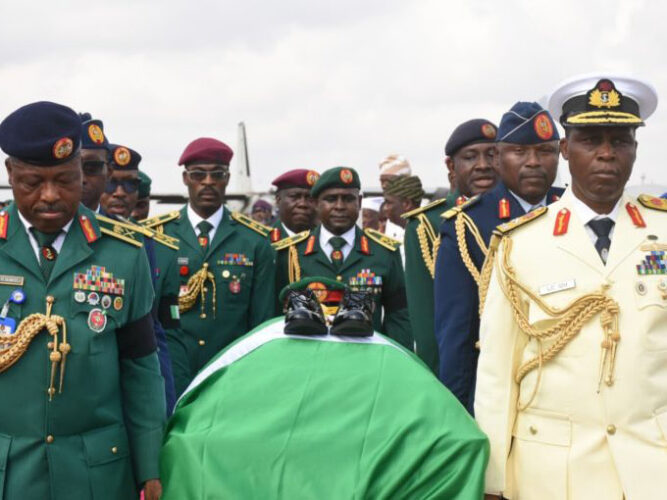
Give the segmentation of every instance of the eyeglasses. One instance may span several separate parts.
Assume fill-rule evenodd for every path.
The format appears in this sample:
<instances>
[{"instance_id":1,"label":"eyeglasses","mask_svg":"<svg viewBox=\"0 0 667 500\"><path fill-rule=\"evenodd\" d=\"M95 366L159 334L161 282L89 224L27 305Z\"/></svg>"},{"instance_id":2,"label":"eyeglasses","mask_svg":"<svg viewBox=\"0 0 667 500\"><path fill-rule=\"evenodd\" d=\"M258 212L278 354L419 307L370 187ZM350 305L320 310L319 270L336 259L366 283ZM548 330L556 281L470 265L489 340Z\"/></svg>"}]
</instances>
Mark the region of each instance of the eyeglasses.
<instances>
[{"instance_id":1,"label":"eyeglasses","mask_svg":"<svg viewBox=\"0 0 667 500\"><path fill-rule=\"evenodd\" d=\"M229 169L216 169L214 170L186 170L186 174L191 181L197 182L201 182L206 179L207 176L210 176L212 180L216 181L220 181L226 179L229 175Z\"/></svg>"},{"instance_id":2,"label":"eyeglasses","mask_svg":"<svg viewBox=\"0 0 667 500\"><path fill-rule=\"evenodd\" d=\"M102 175L104 168L106 164L104 161L83 161L82 164L82 170L84 175L93 176Z\"/></svg>"},{"instance_id":3,"label":"eyeglasses","mask_svg":"<svg viewBox=\"0 0 667 500\"><path fill-rule=\"evenodd\" d=\"M132 179L122 180L110 179L105 186L105 192L108 194L114 193L120 185L127 194L131 194L137 191L139 187L140 181L139 179Z\"/></svg>"}]
</instances>

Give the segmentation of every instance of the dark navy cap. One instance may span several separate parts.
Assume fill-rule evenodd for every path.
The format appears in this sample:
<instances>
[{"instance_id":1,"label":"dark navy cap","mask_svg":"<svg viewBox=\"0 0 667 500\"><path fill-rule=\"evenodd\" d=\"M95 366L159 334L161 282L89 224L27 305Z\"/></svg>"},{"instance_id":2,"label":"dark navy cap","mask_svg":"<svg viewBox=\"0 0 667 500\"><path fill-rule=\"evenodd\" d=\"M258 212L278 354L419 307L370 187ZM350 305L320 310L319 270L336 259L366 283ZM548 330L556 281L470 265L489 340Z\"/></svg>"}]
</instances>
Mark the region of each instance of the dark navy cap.
<instances>
[{"instance_id":1,"label":"dark navy cap","mask_svg":"<svg viewBox=\"0 0 667 500\"><path fill-rule=\"evenodd\" d=\"M8 155L26 163L38 166L54 166L68 161L78 152L81 142L81 122L78 114L68 107L51 102L43 101L29 104L18 109L5 118L0 125L0 148Z\"/></svg>"},{"instance_id":2,"label":"dark navy cap","mask_svg":"<svg viewBox=\"0 0 667 500\"><path fill-rule=\"evenodd\" d=\"M502 116L498 132L497 142L503 142L528 145L559 140L559 134L554 121L549 113L536 102L517 102L511 109Z\"/></svg>"},{"instance_id":3,"label":"dark navy cap","mask_svg":"<svg viewBox=\"0 0 667 500\"><path fill-rule=\"evenodd\" d=\"M108 150L108 140L104 132L102 120L92 119L90 113L81 113L79 114L82 124L82 130L81 134L82 138L82 143L81 147L84 149L103 149Z\"/></svg>"},{"instance_id":4,"label":"dark navy cap","mask_svg":"<svg viewBox=\"0 0 667 500\"><path fill-rule=\"evenodd\" d=\"M483 143L491 143L496 142L497 128L493 123L488 120L482 119L473 119L458 125L447 141L445 148L445 154L451 157L464 147L472 144Z\"/></svg>"},{"instance_id":5,"label":"dark navy cap","mask_svg":"<svg viewBox=\"0 0 667 500\"><path fill-rule=\"evenodd\" d=\"M118 170L138 170L139 164L142 158L139 153L128 147L114 144L109 144L110 160L111 168Z\"/></svg>"}]
</instances>

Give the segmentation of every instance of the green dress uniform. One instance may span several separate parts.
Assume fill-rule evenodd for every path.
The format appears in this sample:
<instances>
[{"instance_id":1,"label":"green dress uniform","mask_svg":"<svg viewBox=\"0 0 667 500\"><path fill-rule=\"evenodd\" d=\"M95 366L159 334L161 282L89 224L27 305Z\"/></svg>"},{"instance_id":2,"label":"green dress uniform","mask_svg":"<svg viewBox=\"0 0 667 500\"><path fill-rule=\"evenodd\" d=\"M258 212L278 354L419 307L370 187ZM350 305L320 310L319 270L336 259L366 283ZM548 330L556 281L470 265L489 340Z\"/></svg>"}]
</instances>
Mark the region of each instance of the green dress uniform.
<instances>
[{"instance_id":1,"label":"green dress uniform","mask_svg":"<svg viewBox=\"0 0 667 500\"><path fill-rule=\"evenodd\" d=\"M459 195L457 191L451 191L446 198L440 199L403 215L408 221L404 233L406 293L410 322L417 354L435 374L438 370L438 348L434 333L434 302L433 287L435 271L435 262L440 241L440 226L443 220L441 216L445 211L455 205Z\"/></svg>"},{"instance_id":2,"label":"green dress uniform","mask_svg":"<svg viewBox=\"0 0 667 500\"><path fill-rule=\"evenodd\" d=\"M0 300L5 306L0 314L4 330L0 355L0 392L3 402L0 412L0 498L53 499L138 499L138 489L145 480L159 477L158 460L165 415L164 389L157 358L150 314L153 294L147 259L143 248L126 244L104 233L93 212L80 205L55 261L47 246L40 250L55 265L46 280L16 207L12 205L0 212ZM7 326L7 320L15 321L15 331L7 335L13 328Z\"/></svg>"},{"instance_id":3,"label":"green dress uniform","mask_svg":"<svg viewBox=\"0 0 667 500\"><path fill-rule=\"evenodd\" d=\"M269 239L271 243L275 243L285 238L290 237L286 230L281 220L277 219L271 227L269 234Z\"/></svg>"},{"instance_id":4,"label":"green dress uniform","mask_svg":"<svg viewBox=\"0 0 667 500\"><path fill-rule=\"evenodd\" d=\"M175 251L162 245L155 248L159 269L168 269L171 260L176 262L180 277L179 309L181 329L168 329L167 333L177 395L183 391L202 366L221 349L262 322L273 317L275 300L274 279L275 256L267 239L267 233L264 226L243 215L224 209L222 219L210 244L205 249L200 245L194 229L189 222L186 205L181 210L146 220L145 224L158 232L179 239L179 249Z\"/></svg>"},{"instance_id":5,"label":"green dress uniform","mask_svg":"<svg viewBox=\"0 0 667 500\"><path fill-rule=\"evenodd\" d=\"M311 231L303 232L274 244L276 251L276 288L280 290L290 283L309 276L319 276L328 277L346 283L351 289L372 292L375 305L373 321L375 330L386 335L412 350L413 344L408 317L408 312L405 297L405 281L399 249L400 243L376 231L368 229L363 231L356 226L354 246L338 272L319 244L320 226Z\"/></svg>"}]
</instances>

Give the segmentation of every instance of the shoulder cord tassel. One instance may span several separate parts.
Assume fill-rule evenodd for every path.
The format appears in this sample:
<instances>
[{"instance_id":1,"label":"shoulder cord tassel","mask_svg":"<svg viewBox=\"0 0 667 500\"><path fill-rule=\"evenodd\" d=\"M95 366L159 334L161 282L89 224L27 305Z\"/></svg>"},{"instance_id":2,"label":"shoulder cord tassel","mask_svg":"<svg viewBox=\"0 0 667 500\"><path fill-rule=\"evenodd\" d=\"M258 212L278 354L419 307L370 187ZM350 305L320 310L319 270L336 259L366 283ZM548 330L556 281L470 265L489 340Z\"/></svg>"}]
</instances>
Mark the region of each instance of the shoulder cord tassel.
<instances>
[{"instance_id":1,"label":"shoulder cord tassel","mask_svg":"<svg viewBox=\"0 0 667 500\"><path fill-rule=\"evenodd\" d=\"M488 249L479 230L470 217L463 212L459 212L455 221L455 228L457 240L461 257L466 267L472 276L476 284L480 284L480 273L473 262L470 256L465 236L465 229L467 227L484 255L485 257L488 253Z\"/></svg>"},{"instance_id":2,"label":"shoulder cord tassel","mask_svg":"<svg viewBox=\"0 0 667 500\"><path fill-rule=\"evenodd\" d=\"M301 280L301 270L298 258L298 253L294 245L291 245L288 250L288 274L289 282L293 283Z\"/></svg>"},{"instance_id":3,"label":"shoulder cord tassel","mask_svg":"<svg viewBox=\"0 0 667 500\"><path fill-rule=\"evenodd\" d=\"M206 318L205 307L207 287L204 285L208 280L211 284L212 288L212 307L214 319L216 315L216 286L214 276L208 269L209 263L204 263L202 268L191 276L186 284L187 292L179 297L178 301L179 305L179 310L181 313L190 310L196 303L199 296L201 308L200 316L202 319Z\"/></svg>"},{"instance_id":4,"label":"shoulder cord tassel","mask_svg":"<svg viewBox=\"0 0 667 500\"><path fill-rule=\"evenodd\" d=\"M427 218L424 214L419 214L417 217L420 222L416 230L421 251L424 262L432 278L435 278L435 263L439 246L440 246L440 237L436 234Z\"/></svg>"}]
</instances>

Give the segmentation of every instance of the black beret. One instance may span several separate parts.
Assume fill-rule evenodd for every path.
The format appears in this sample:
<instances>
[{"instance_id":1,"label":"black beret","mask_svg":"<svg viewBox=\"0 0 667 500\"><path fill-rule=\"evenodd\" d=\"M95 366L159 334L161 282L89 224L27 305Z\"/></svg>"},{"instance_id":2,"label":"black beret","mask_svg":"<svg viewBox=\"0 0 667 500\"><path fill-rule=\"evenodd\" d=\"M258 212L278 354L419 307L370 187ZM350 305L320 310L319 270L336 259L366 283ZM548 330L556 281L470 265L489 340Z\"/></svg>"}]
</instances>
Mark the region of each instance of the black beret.
<instances>
[{"instance_id":1,"label":"black beret","mask_svg":"<svg viewBox=\"0 0 667 500\"><path fill-rule=\"evenodd\" d=\"M82 143L81 147L84 149L101 149L108 150L109 143L104 131L103 121L90 118L90 114L86 113L80 114L82 121Z\"/></svg>"},{"instance_id":2,"label":"black beret","mask_svg":"<svg viewBox=\"0 0 667 500\"><path fill-rule=\"evenodd\" d=\"M472 119L461 124L454 130L446 144L445 149L445 154L451 157L462 148L469 145L479 143L491 143L495 142L497 133L497 126L488 120L482 119Z\"/></svg>"},{"instance_id":3,"label":"black beret","mask_svg":"<svg viewBox=\"0 0 667 500\"><path fill-rule=\"evenodd\" d=\"M110 162L113 169L120 170L138 170L142 158L139 153L132 149L124 146L113 144L109 144L109 149L111 158Z\"/></svg>"},{"instance_id":4,"label":"black beret","mask_svg":"<svg viewBox=\"0 0 667 500\"><path fill-rule=\"evenodd\" d=\"M79 115L71 109L65 106L51 102L42 101L29 104L18 109L5 118L0 125L0 148L9 156L14 157L26 163L38 166L51 166L60 164L70 160L80 147L81 141L81 121Z\"/></svg>"}]
</instances>

